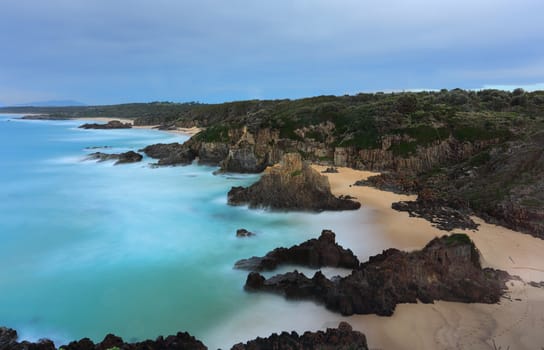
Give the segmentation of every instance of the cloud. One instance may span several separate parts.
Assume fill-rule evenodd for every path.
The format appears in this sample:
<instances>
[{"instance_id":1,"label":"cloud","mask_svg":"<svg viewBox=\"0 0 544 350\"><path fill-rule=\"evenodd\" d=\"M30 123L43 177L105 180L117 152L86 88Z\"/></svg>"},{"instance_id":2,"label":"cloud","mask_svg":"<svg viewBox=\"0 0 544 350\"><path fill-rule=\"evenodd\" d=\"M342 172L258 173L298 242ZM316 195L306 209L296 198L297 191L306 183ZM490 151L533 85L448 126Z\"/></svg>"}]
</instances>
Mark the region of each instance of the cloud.
<instances>
[{"instance_id":1,"label":"cloud","mask_svg":"<svg viewBox=\"0 0 544 350\"><path fill-rule=\"evenodd\" d=\"M272 2L241 0L188 0L182 1L160 0L75 1L71 0L3 0L1 6L0 43L7 54L0 57L0 85L26 86L30 90L54 90L64 98L113 102L127 98L194 97L198 95L200 100L213 99L213 86L232 87L231 94L224 92L214 98L237 98L241 91L252 91L259 96L304 95L322 92L337 93L354 90L401 89L417 86L447 87L502 82L496 77L490 80L493 74L514 79L531 81L530 71L499 71L543 60L544 25L540 18L544 10L544 2L529 0L432 1L416 0L361 1L357 0L280 0Z\"/></svg>"}]
</instances>

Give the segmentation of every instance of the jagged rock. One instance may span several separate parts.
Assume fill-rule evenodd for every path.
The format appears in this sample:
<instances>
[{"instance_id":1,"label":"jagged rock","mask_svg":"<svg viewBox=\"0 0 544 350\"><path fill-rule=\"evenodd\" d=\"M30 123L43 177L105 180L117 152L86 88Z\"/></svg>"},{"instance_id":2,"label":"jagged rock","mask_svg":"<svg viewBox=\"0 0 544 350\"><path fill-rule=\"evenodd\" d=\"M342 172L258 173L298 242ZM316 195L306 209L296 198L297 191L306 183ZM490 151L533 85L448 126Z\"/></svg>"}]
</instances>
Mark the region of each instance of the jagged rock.
<instances>
[{"instance_id":1,"label":"jagged rock","mask_svg":"<svg viewBox=\"0 0 544 350\"><path fill-rule=\"evenodd\" d=\"M268 349L289 350L310 349L333 350L368 350L368 347L365 335L352 329L351 325L345 322L341 322L337 328L328 328L325 332L321 331L313 332L306 332L302 335L299 335L295 332L283 332L279 335L275 333L266 338L257 338L244 344L240 343L233 346L230 350L263 350Z\"/></svg>"},{"instance_id":2,"label":"jagged rock","mask_svg":"<svg viewBox=\"0 0 544 350\"><path fill-rule=\"evenodd\" d=\"M0 327L0 349L3 350L56 350L53 342L47 339L41 339L37 342L33 343L25 341L19 343L17 340L18 336L16 331L12 329L4 327Z\"/></svg>"},{"instance_id":3,"label":"jagged rock","mask_svg":"<svg viewBox=\"0 0 544 350\"><path fill-rule=\"evenodd\" d=\"M205 345L194 337L185 332L180 332L175 335L172 335L165 338L160 336L155 340L146 340L142 342L130 343L125 343L122 338L111 334L107 335L102 342L95 344L87 338L72 342L67 345L59 347L66 350L106 350L114 348L117 348L125 350L161 350L165 349L172 350L204 350L208 348Z\"/></svg>"},{"instance_id":4,"label":"jagged rock","mask_svg":"<svg viewBox=\"0 0 544 350\"><path fill-rule=\"evenodd\" d=\"M261 207L286 210L311 210L315 211L328 210L352 210L360 208L360 203L345 199L338 198L332 195L328 179L310 167L307 163L303 163L300 154L296 153L284 154L279 165L267 169L259 181L247 188L239 187L233 187L228 194L228 203L232 205L239 205L248 204L253 208Z\"/></svg>"},{"instance_id":5,"label":"jagged rock","mask_svg":"<svg viewBox=\"0 0 544 350\"><path fill-rule=\"evenodd\" d=\"M105 124L93 123L87 123L80 126L79 127L79 128L88 129L125 129L132 128L132 124L130 123L122 123L121 121L117 120L112 120Z\"/></svg>"},{"instance_id":6,"label":"jagged rock","mask_svg":"<svg viewBox=\"0 0 544 350\"><path fill-rule=\"evenodd\" d=\"M128 151L128 152L117 154L108 154L100 152L90 153L84 160L96 160L100 162L104 161L113 160L117 160L114 165L122 164L138 162L142 160L143 156L133 151Z\"/></svg>"},{"instance_id":7,"label":"jagged rock","mask_svg":"<svg viewBox=\"0 0 544 350\"><path fill-rule=\"evenodd\" d=\"M296 245L289 248L277 248L267 254L263 257L255 257L241 260L235 263L235 268L253 271L273 270L278 266L284 264L293 264L315 268L319 268L324 266L333 267L339 267L353 269L358 267L359 261L352 251L344 248L336 243L334 232L324 229L318 239L311 239L299 245Z\"/></svg>"},{"instance_id":8,"label":"jagged rock","mask_svg":"<svg viewBox=\"0 0 544 350\"><path fill-rule=\"evenodd\" d=\"M256 235L254 233L242 228L236 231L236 237L248 237Z\"/></svg>"},{"instance_id":9,"label":"jagged rock","mask_svg":"<svg viewBox=\"0 0 544 350\"><path fill-rule=\"evenodd\" d=\"M138 151L146 153L145 154L152 158L159 159L157 164L162 166L165 165L184 165L191 164L197 155L192 149L184 144L183 145L178 143L162 144L158 144L150 145Z\"/></svg>"},{"instance_id":10,"label":"jagged rock","mask_svg":"<svg viewBox=\"0 0 544 350\"><path fill-rule=\"evenodd\" d=\"M367 186L374 187L381 190L401 194L416 194L419 188L418 182L416 177L410 174L398 173L382 173L382 174L371 176L364 180L359 180L354 183L355 186Z\"/></svg>"},{"instance_id":11,"label":"jagged rock","mask_svg":"<svg viewBox=\"0 0 544 350\"><path fill-rule=\"evenodd\" d=\"M380 254L370 258L368 262L362 264L347 277L327 279L319 270L311 279L296 271L271 277L267 280L257 272L250 273L246 282L245 289L249 291L266 291L279 293L290 299L311 299L324 304L329 309L346 315L359 314L375 314L387 316L392 315L398 303L414 303L418 300L427 304L437 300L464 302L497 303L507 288L505 283L511 276L503 271L487 268L481 269L478 251L471 240L465 234L454 234L433 239L422 250L408 253L393 249L389 249Z\"/></svg>"},{"instance_id":12,"label":"jagged rock","mask_svg":"<svg viewBox=\"0 0 544 350\"><path fill-rule=\"evenodd\" d=\"M396 210L408 212L411 217L420 217L426 219L439 229L447 231L451 231L455 229L466 229L475 230L479 227L470 217L471 212L466 204L459 201L446 200L438 197L438 195L428 190L424 190L420 192L416 201L405 201L392 203L391 207Z\"/></svg>"}]
</instances>

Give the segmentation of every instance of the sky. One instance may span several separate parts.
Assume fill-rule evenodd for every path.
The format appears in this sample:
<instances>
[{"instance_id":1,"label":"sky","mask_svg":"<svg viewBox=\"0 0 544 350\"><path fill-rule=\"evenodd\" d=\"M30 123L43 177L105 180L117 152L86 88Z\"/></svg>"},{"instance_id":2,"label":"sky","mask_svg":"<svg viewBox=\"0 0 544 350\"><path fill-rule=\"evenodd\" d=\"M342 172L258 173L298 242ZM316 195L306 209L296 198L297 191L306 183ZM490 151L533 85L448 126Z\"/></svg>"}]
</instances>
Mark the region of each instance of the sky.
<instances>
[{"instance_id":1,"label":"sky","mask_svg":"<svg viewBox=\"0 0 544 350\"><path fill-rule=\"evenodd\" d=\"M470 89L523 87L529 90L544 89L544 0L276 0L272 1L254 0L0 0L0 104L7 105L46 100L74 100L89 104L110 104L131 102L172 101L176 102L195 101L211 103L247 99L294 98L319 95L339 95L365 92L465 88Z\"/></svg>"}]
</instances>

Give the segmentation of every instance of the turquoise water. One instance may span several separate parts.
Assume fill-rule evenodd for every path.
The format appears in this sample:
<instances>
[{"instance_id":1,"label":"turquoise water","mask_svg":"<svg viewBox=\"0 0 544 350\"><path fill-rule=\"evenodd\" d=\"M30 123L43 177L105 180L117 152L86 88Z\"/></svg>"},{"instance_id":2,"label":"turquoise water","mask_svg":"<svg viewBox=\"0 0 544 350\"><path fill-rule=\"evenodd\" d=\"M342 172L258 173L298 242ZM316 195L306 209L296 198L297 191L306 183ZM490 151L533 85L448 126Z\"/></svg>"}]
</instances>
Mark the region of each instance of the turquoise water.
<instances>
[{"instance_id":1,"label":"turquoise water","mask_svg":"<svg viewBox=\"0 0 544 350\"><path fill-rule=\"evenodd\" d=\"M51 338L59 345L69 340L87 337L97 341L110 331L129 340L139 340L186 330L210 345L224 345L240 336L223 339L216 334L225 334L224 325L231 327L241 312L267 300L278 303L276 296L246 294L242 289L247 273L231 269L237 259L262 254L280 245L292 245L317 235L325 222L335 230L334 220L348 220L353 213L321 215L273 213L226 205L226 194L231 186L248 185L257 179L256 175L212 175L215 168L193 165L182 167L153 168L148 165L152 160L145 157L142 163L114 166L112 162L83 161L86 154L94 151L86 147L109 146L104 152L119 152L138 149L152 143L183 142L184 137L152 130L81 130L79 121L23 121L4 115L0 121L0 324L14 328L26 339ZM257 237L237 240L235 230L242 227L257 232Z\"/></svg>"}]
</instances>

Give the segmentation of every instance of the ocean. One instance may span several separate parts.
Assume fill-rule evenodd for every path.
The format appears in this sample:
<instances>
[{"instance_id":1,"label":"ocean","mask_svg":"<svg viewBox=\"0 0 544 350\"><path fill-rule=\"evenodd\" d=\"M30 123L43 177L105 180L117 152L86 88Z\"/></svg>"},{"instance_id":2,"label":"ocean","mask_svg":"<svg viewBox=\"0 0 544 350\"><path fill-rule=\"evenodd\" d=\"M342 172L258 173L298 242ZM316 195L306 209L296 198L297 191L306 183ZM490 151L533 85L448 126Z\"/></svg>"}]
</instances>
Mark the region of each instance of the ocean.
<instances>
[{"instance_id":1,"label":"ocean","mask_svg":"<svg viewBox=\"0 0 544 350\"><path fill-rule=\"evenodd\" d=\"M139 163L113 166L113 162L85 161L85 155L97 151L116 153L139 149L154 143L183 142L187 137L148 129L90 130L77 129L82 121L39 121L21 120L15 115L0 115L0 325L15 328L23 339L51 338L58 346L85 336L99 342L107 333L115 333L129 342L187 331L212 348L228 348L236 342L284 330L302 331L336 325L342 318L311 302L288 302L276 295L245 293L243 287L248 272L232 269L237 260L265 253L279 246L290 246L318 236L322 228L329 228L337 232L339 242L349 247L363 240L366 244L355 249L361 259L377 252L379 245L368 211L317 214L271 212L227 205L227 192L233 186L247 186L258 179L258 175L223 174L214 176L214 167L195 165L172 167L152 167L153 160L146 157ZM244 228L256 233L255 237L235 238L237 228ZM327 274L344 274L348 271L326 269Z\"/></svg>"}]
</instances>

